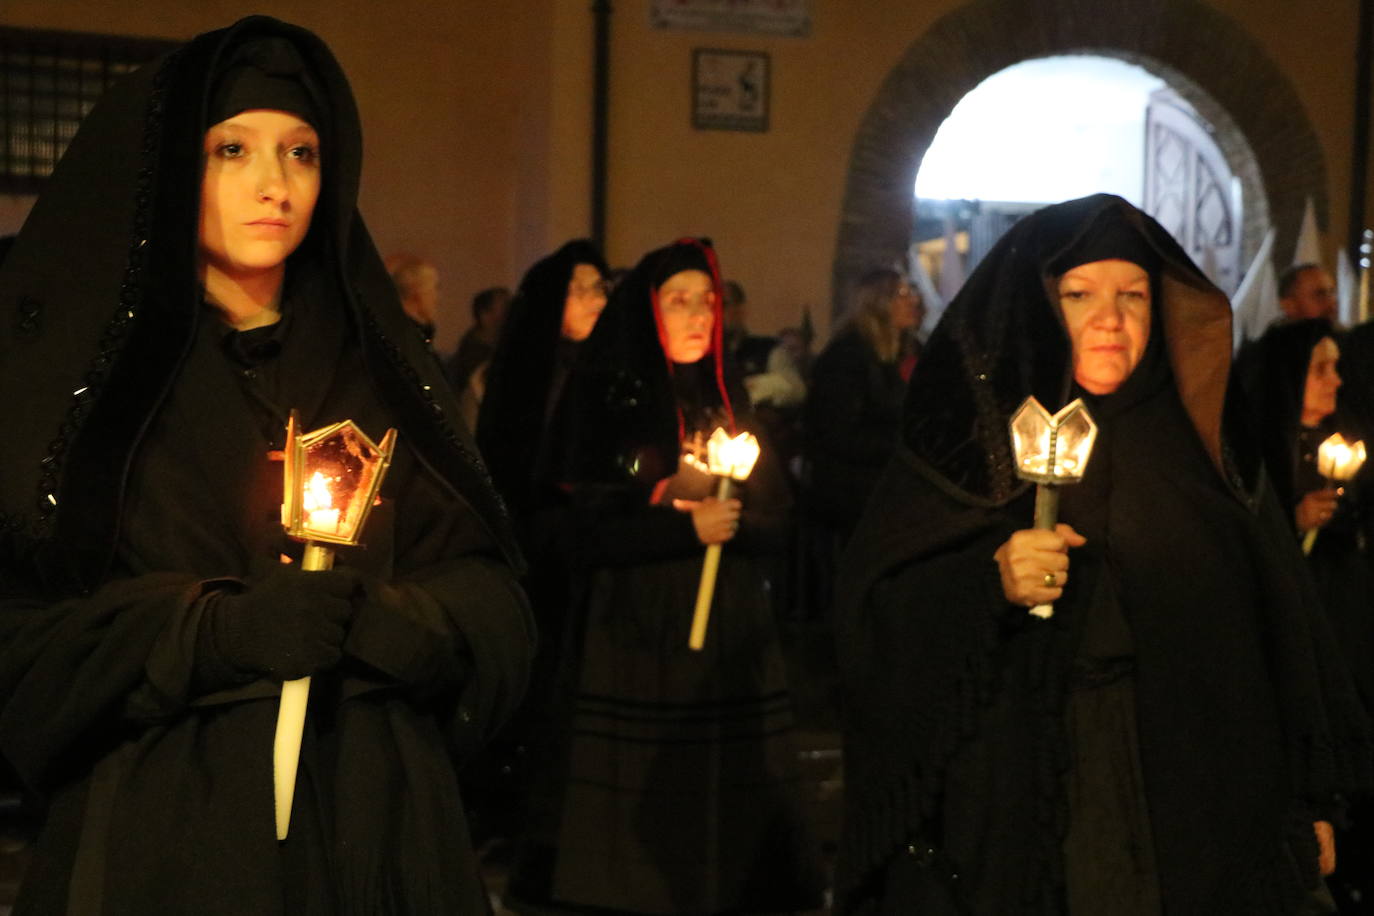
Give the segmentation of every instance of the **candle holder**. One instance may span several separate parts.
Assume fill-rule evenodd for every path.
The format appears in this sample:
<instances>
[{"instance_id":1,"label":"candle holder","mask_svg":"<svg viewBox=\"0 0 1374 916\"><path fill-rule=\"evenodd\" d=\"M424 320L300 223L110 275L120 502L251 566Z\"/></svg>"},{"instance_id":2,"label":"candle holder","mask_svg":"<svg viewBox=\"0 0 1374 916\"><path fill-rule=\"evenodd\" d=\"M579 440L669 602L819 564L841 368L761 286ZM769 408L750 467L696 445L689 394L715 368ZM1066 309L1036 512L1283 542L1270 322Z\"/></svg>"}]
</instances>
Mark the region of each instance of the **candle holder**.
<instances>
[{"instance_id":1,"label":"candle holder","mask_svg":"<svg viewBox=\"0 0 1374 916\"><path fill-rule=\"evenodd\" d=\"M288 420L285 449L282 525L289 536L304 542L301 569L309 571L330 570L334 560L333 546L356 545L393 456L397 432L390 428L379 444L373 443L351 419L307 433L300 433L298 413L293 410ZM310 677L283 682L273 750L274 792L277 840L284 840L288 833L310 684Z\"/></svg>"},{"instance_id":2,"label":"candle holder","mask_svg":"<svg viewBox=\"0 0 1374 916\"><path fill-rule=\"evenodd\" d=\"M1034 516L1035 529L1053 530L1057 522L1060 487L1081 481L1092 452L1098 429L1081 398L1074 400L1052 416L1032 395L1024 401L1013 415L1009 423L1017 476L1037 483ZM1040 604L1029 609L1032 615L1046 620L1054 614L1052 604Z\"/></svg>"},{"instance_id":3,"label":"candle holder","mask_svg":"<svg viewBox=\"0 0 1374 916\"><path fill-rule=\"evenodd\" d=\"M743 433L731 438L724 428L717 428L708 441L706 470L717 479L716 499L724 501L730 497L735 482L747 480L760 454L760 444L752 434ZM697 652L703 648L723 544L707 545L689 639L689 648Z\"/></svg>"},{"instance_id":4,"label":"candle holder","mask_svg":"<svg viewBox=\"0 0 1374 916\"><path fill-rule=\"evenodd\" d=\"M1366 459L1366 449L1362 439L1348 444L1340 433L1336 433L1322 441L1318 448L1317 461L1317 472L1324 478L1329 488L1336 488L1338 484L1348 482L1359 472ZM1305 533L1302 547L1304 555L1309 555L1315 544L1320 528L1314 526Z\"/></svg>"}]
</instances>

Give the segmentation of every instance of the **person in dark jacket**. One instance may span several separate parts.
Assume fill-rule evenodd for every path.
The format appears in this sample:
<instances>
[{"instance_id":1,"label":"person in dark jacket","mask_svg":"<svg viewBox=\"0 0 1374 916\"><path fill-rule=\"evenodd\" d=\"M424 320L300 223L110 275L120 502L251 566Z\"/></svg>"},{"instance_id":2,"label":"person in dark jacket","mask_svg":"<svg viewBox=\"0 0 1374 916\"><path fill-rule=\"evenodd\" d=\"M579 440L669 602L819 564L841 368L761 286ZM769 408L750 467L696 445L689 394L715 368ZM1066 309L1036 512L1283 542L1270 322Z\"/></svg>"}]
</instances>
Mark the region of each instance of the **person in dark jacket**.
<instances>
[{"instance_id":1,"label":"person in dark jacket","mask_svg":"<svg viewBox=\"0 0 1374 916\"><path fill-rule=\"evenodd\" d=\"M738 499L716 500L711 477L699 469L705 438L719 427L732 432L754 429L735 384L722 363L719 274L709 242L689 238L648 254L617 288L578 359L558 412L556 478L568 494L570 520L563 549L574 578L558 704L564 738L556 752L540 758L544 769L536 815L505 902L510 908L586 909L655 914L787 911L820 906L820 881L795 792L796 755L791 740L791 708L777 632L758 559L780 550L786 520L787 492L768 443ZM693 652L687 641L706 545L722 544L723 554L704 648Z\"/></svg>"},{"instance_id":2,"label":"person in dark jacket","mask_svg":"<svg viewBox=\"0 0 1374 916\"><path fill-rule=\"evenodd\" d=\"M871 271L862 278L856 290L850 315L813 364L804 417L810 473L809 495L812 512L846 540L860 515L877 476L895 449L905 382L898 369L904 337L920 323L920 298L900 272L885 268Z\"/></svg>"},{"instance_id":3,"label":"person in dark jacket","mask_svg":"<svg viewBox=\"0 0 1374 916\"><path fill-rule=\"evenodd\" d=\"M837 882L837 908L846 913L998 914L1305 913L1331 864L1330 805L1371 780L1369 727L1304 570L1289 520L1264 482L1258 452L1227 389L1231 339L1229 303L1155 221L1118 197L1097 195L1043 209L1019 222L989 253L948 308L917 366L904 412L901 447L883 474L840 570L838 640L846 710L846 813ZM1016 476L1007 420L1029 394L1053 411L1080 396L1100 428L1082 483L1064 488L1056 530L1032 530L1034 488ZM1054 606L1048 619L1027 612L1045 603Z\"/></svg>"},{"instance_id":4,"label":"person in dark jacket","mask_svg":"<svg viewBox=\"0 0 1374 916\"><path fill-rule=\"evenodd\" d=\"M515 574L521 561L507 520L421 334L406 317L355 207L362 145L354 99L332 53L311 32L258 16L199 38L117 83L86 118L0 272L4 311L25 316L0 328L0 386L26 395L5 400L0 416L11 435L0 461L0 751L46 807L16 915L71 914L476 914L488 911L458 792L457 770L520 700L533 651L533 626ZM351 418L372 438L399 429L397 452L359 547L339 549L333 571L301 571L301 549L281 529L283 433L292 408L308 429ZM288 837L279 842L274 827L273 740L283 680L313 677Z\"/></svg>"}]
</instances>

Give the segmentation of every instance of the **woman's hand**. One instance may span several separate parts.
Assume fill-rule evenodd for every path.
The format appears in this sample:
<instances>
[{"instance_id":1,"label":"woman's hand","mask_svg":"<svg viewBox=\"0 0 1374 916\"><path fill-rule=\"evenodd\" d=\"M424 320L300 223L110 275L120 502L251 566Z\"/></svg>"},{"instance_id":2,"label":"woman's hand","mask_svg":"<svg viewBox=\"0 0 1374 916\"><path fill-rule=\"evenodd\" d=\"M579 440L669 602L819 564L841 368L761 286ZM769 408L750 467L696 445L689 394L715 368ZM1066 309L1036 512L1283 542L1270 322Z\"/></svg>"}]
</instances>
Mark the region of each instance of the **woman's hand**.
<instances>
[{"instance_id":1,"label":"woman's hand","mask_svg":"<svg viewBox=\"0 0 1374 916\"><path fill-rule=\"evenodd\" d=\"M1326 821L1317 821L1313 824L1320 850L1319 861L1320 874L1324 877L1331 875L1335 870L1337 864L1334 831L1331 823Z\"/></svg>"},{"instance_id":2,"label":"woman's hand","mask_svg":"<svg viewBox=\"0 0 1374 916\"><path fill-rule=\"evenodd\" d=\"M1004 595L1010 603L1027 607L1053 603L1062 595L1064 586L1068 579L1068 548L1082 546L1087 541L1068 524L1059 523L1054 530L1028 529L1017 531L996 550L994 558L998 564Z\"/></svg>"},{"instance_id":3,"label":"woman's hand","mask_svg":"<svg viewBox=\"0 0 1374 916\"><path fill-rule=\"evenodd\" d=\"M702 500L691 500L673 499L673 507L679 511L690 512L698 539L704 545L720 544L731 540L738 531L742 505L739 499L718 500L712 496Z\"/></svg>"},{"instance_id":4,"label":"woman's hand","mask_svg":"<svg viewBox=\"0 0 1374 916\"><path fill-rule=\"evenodd\" d=\"M1299 531L1307 531L1322 527L1330 521L1336 509L1341 490L1337 489L1323 489L1306 493L1295 509L1295 520Z\"/></svg>"}]
</instances>

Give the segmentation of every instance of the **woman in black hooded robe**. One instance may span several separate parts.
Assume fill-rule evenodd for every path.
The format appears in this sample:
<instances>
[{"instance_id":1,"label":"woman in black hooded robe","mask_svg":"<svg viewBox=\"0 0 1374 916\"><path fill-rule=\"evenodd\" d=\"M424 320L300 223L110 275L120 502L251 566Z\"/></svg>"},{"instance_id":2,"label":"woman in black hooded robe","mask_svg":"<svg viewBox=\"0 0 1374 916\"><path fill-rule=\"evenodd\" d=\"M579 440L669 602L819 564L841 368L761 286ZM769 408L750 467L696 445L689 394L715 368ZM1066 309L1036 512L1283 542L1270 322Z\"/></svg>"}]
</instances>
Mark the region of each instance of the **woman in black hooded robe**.
<instances>
[{"instance_id":1,"label":"woman in black hooded robe","mask_svg":"<svg viewBox=\"0 0 1374 916\"><path fill-rule=\"evenodd\" d=\"M520 829L528 794L529 770L543 741L552 679L563 647L563 624L568 602L568 574L558 547L565 497L550 477L548 464L554 438L550 432L553 415L578 352L606 304L606 263L596 246L586 239L571 240L532 266L524 276L507 312L495 353L485 373L486 386L476 429L477 444L511 513L530 565L525 581L541 637L529 692L522 706L477 765L464 774L479 834L510 835Z\"/></svg>"},{"instance_id":2,"label":"woman in black hooded robe","mask_svg":"<svg viewBox=\"0 0 1374 916\"><path fill-rule=\"evenodd\" d=\"M1374 709L1374 606L1368 537L1371 518L1369 476L1362 472L1339 492L1317 472L1318 445L1336 432L1350 443L1367 435L1361 416L1368 392L1354 390L1367 385L1358 344L1349 355L1344 352L1342 338L1327 319L1310 319L1277 324L1239 353L1235 375L1245 389L1270 478L1296 538L1304 539L1316 528L1306 561L1366 711ZM1368 798L1352 799L1344 828L1338 831L1340 853L1337 871L1329 880L1341 911L1360 912L1362 905L1355 902L1374 894L1374 808ZM1343 377L1348 371L1353 392L1347 398Z\"/></svg>"},{"instance_id":3,"label":"woman in black hooded robe","mask_svg":"<svg viewBox=\"0 0 1374 916\"><path fill-rule=\"evenodd\" d=\"M1318 884L1317 807L1370 777L1367 725L1316 605L1290 534L1226 399L1231 336L1229 304L1155 221L1117 197L1099 195L1046 208L1019 222L993 249L948 308L912 378L899 453L889 466L852 543L840 579L839 649L846 702L846 814L836 902L845 912L1297 914ZM1015 476L1006 422L1031 393L1052 410L1082 395L1101 428L1084 481L1064 490L1057 532L1028 532L1034 490ZM1084 293L1075 276L1103 264L1129 267L1137 278L1117 291L1110 348L1135 357L1111 385L1088 379L1081 370L1096 343L1065 317ZM1135 309L1136 350L1121 349L1126 309ZM1053 601L1048 621L1027 614L1026 606ZM1003 561L1030 560L1017 571Z\"/></svg>"},{"instance_id":4,"label":"woman in black hooded robe","mask_svg":"<svg viewBox=\"0 0 1374 916\"><path fill-rule=\"evenodd\" d=\"M488 911L458 796L456 769L519 701L532 653L532 624L511 565L520 563L507 521L468 436L450 420L457 408L418 332L406 318L354 206L360 169L360 132L351 90L328 48L311 33L261 16L201 37L116 84L86 119L0 272L0 309L23 318L0 325L0 386L13 393L0 410L9 438L0 470L0 750L47 808L16 914L450 914ZM308 429L349 417L373 438L398 427L399 448L359 548L340 548L334 572L303 572L280 524L282 431L292 407ZM274 835L272 749L281 681L314 675L289 835L280 844Z\"/></svg>"},{"instance_id":5,"label":"woman in black hooded robe","mask_svg":"<svg viewBox=\"0 0 1374 916\"><path fill-rule=\"evenodd\" d=\"M511 885L507 903L659 914L781 911L818 907L819 888L800 821L790 707L778 637L757 557L781 550L787 506L786 486L767 442L740 500L715 501L712 478L682 459L685 451L704 459L703 439L719 426L732 432L753 428L738 387L723 372L719 273L709 241L687 239L647 254L617 289L578 359L558 413L556 478L570 496L570 520L563 552L573 570L574 588L560 698L563 747L545 762L543 808ZM705 645L699 653L688 648L688 636L706 542L725 544Z\"/></svg>"}]
</instances>

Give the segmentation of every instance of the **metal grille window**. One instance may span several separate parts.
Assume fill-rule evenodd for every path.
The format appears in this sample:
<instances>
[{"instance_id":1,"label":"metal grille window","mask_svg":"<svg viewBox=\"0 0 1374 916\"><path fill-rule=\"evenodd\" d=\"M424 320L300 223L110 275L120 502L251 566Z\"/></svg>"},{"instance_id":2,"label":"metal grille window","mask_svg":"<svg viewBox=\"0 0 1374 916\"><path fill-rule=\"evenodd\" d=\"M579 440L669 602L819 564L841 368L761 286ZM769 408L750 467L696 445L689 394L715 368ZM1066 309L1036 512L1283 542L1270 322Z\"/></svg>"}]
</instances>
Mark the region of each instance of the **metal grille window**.
<instances>
[{"instance_id":1,"label":"metal grille window","mask_svg":"<svg viewBox=\"0 0 1374 916\"><path fill-rule=\"evenodd\" d=\"M81 120L113 80L177 45L171 42L87 34L0 28L0 193L37 193L77 130Z\"/></svg>"}]
</instances>

